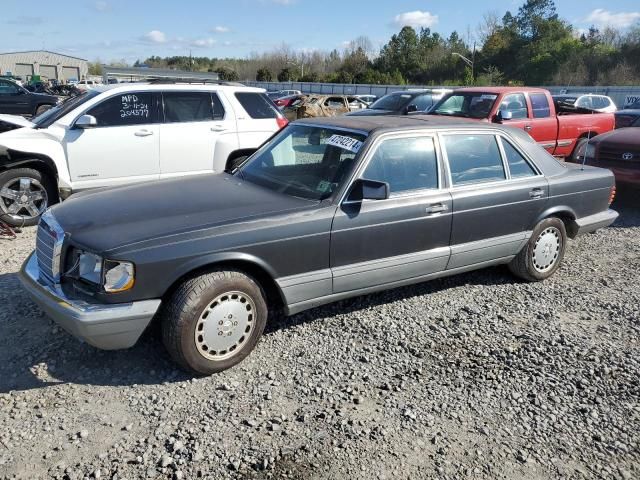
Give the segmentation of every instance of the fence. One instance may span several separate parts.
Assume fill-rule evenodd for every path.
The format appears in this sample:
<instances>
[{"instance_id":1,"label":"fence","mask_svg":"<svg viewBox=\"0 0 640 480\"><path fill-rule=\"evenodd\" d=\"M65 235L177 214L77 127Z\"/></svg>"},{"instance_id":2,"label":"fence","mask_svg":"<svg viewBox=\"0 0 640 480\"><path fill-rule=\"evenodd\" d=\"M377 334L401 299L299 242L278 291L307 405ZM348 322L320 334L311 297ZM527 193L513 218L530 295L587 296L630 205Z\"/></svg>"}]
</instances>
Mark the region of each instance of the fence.
<instances>
[{"instance_id":1,"label":"fence","mask_svg":"<svg viewBox=\"0 0 640 480\"><path fill-rule=\"evenodd\" d=\"M361 94L372 94L378 96L382 96L390 92L413 89L432 88L457 88L455 87L442 87L411 85L338 84L328 83L286 82L264 82L246 81L245 85L263 88L269 91L278 90L299 90L305 93L332 94L342 94L346 95ZM640 99L640 86L606 86L584 87L551 86L545 87L553 94L574 94L595 93L610 96L619 108L634 102Z\"/></svg>"}]
</instances>

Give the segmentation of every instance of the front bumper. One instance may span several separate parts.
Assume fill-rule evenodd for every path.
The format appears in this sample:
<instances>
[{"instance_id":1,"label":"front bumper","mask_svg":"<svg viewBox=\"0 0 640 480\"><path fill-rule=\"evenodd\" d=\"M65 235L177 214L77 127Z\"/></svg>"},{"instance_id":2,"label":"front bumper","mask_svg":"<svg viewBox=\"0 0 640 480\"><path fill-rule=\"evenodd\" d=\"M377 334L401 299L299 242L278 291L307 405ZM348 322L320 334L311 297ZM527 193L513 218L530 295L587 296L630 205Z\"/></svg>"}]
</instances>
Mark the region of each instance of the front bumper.
<instances>
[{"instance_id":1,"label":"front bumper","mask_svg":"<svg viewBox=\"0 0 640 480\"><path fill-rule=\"evenodd\" d=\"M577 227L576 235L593 232L601 228L609 227L619 216L618 212L608 208L608 210L592 215L580 218L575 220Z\"/></svg>"},{"instance_id":2,"label":"front bumper","mask_svg":"<svg viewBox=\"0 0 640 480\"><path fill-rule=\"evenodd\" d=\"M160 306L161 300L148 300L123 304L93 304L78 300L67 298L59 287L47 285L39 281L39 273L36 256L32 254L24 263L19 276L21 282L35 303L50 317L64 329L75 336L98 348L108 350L124 349L133 346L150 322Z\"/></svg>"}]
</instances>

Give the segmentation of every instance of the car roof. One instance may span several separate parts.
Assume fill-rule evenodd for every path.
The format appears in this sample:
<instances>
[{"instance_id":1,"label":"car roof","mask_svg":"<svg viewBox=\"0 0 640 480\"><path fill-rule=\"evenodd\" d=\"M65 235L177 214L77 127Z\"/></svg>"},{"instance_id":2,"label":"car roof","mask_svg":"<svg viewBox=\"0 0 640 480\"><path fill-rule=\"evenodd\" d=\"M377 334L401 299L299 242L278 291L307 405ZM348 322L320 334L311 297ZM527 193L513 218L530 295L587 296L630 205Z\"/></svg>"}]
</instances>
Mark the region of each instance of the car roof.
<instances>
[{"instance_id":1,"label":"car roof","mask_svg":"<svg viewBox=\"0 0 640 480\"><path fill-rule=\"evenodd\" d=\"M500 125L494 124L484 124L484 123L462 118L435 116L437 115L393 115L377 116L373 115L371 116L348 116L318 117L299 120L295 121L294 124L319 126L333 128L338 128L361 131L370 134L377 131L396 131L435 128L460 127L471 127L477 129L502 127Z\"/></svg>"},{"instance_id":2,"label":"car roof","mask_svg":"<svg viewBox=\"0 0 640 480\"><path fill-rule=\"evenodd\" d=\"M189 91L198 90L208 91L217 90L223 90L249 92L260 93L265 93L265 89L253 87L248 87L241 85L225 85L205 83L153 83L141 82L139 83L125 83L101 85L94 88L93 90L101 92L110 92L117 91L121 92L142 91L168 91L173 90L180 91L191 90Z\"/></svg>"},{"instance_id":3,"label":"car roof","mask_svg":"<svg viewBox=\"0 0 640 480\"><path fill-rule=\"evenodd\" d=\"M497 94L508 93L517 93L521 92L540 93L547 93L547 90L541 88L527 87L468 87L464 88L455 89L454 93L493 93Z\"/></svg>"}]
</instances>

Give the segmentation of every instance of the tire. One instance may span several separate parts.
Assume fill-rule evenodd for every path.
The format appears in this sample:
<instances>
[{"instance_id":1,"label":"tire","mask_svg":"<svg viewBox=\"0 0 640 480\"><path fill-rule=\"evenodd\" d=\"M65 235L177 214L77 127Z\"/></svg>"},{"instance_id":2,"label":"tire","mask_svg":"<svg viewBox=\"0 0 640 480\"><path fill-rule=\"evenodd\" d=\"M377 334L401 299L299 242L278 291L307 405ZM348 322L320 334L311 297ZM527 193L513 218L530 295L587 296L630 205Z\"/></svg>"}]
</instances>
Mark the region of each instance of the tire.
<instances>
[{"instance_id":1,"label":"tire","mask_svg":"<svg viewBox=\"0 0 640 480\"><path fill-rule=\"evenodd\" d=\"M242 272L233 270L217 270L186 281L180 285L167 301L160 314L163 342L174 361L187 371L199 375L209 375L228 369L241 362L255 347L263 333L268 313L265 293L257 282Z\"/></svg>"},{"instance_id":2,"label":"tire","mask_svg":"<svg viewBox=\"0 0 640 480\"><path fill-rule=\"evenodd\" d=\"M52 106L50 105L41 105L36 108L34 116L37 116L52 108Z\"/></svg>"},{"instance_id":3,"label":"tire","mask_svg":"<svg viewBox=\"0 0 640 480\"><path fill-rule=\"evenodd\" d=\"M57 197L54 182L47 176L37 170L26 168L20 168L5 171L0 173L0 220L14 227L32 226L37 224L42 213L56 201Z\"/></svg>"},{"instance_id":4,"label":"tire","mask_svg":"<svg viewBox=\"0 0 640 480\"><path fill-rule=\"evenodd\" d=\"M579 138L577 141L573 151L568 159L573 163L582 163L585 150L589 140L588 138Z\"/></svg>"},{"instance_id":5,"label":"tire","mask_svg":"<svg viewBox=\"0 0 640 480\"><path fill-rule=\"evenodd\" d=\"M514 275L530 282L542 281L550 277L560 266L566 249L567 237L565 226L560 218L552 217L542 220L534 229L531 238L514 259L509 263L509 268Z\"/></svg>"}]
</instances>

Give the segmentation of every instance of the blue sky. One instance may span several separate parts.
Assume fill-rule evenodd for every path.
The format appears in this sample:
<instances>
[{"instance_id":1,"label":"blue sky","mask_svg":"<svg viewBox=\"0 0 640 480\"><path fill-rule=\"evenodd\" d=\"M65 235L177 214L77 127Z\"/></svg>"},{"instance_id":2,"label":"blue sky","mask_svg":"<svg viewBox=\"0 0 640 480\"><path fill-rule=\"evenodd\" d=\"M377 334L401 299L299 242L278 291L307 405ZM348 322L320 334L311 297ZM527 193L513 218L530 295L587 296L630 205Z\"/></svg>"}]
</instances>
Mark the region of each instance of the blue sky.
<instances>
[{"instance_id":1,"label":"blue sky","mask_svg":"<svg viewBox=\"0 0 640 480\"><path fill-rule=\"evenodd\" d=\"M484 13L493 10L501 16L508 10L516 12L522 1L496 0L489 2L474 0L432 0L428 1L400 0L390 1L334 0L75 0L68 2L2 0L0 24L0 51L17 51L43 48L92 60L100 58L103 62L122 58L130 62L153 55L188 55L190 49L194 56L244 57L250 53L267 51L284 43L301 50L342 48L344 43L361 35L367 35L378 48L405 23L416 27L429 26L445 36L455 29L464 36L469 29L474 32ZM640 22L640 3L636 0L556 0L559 15L584 29L591 25L625 27Z\"/></svg>"}]
</instances>

